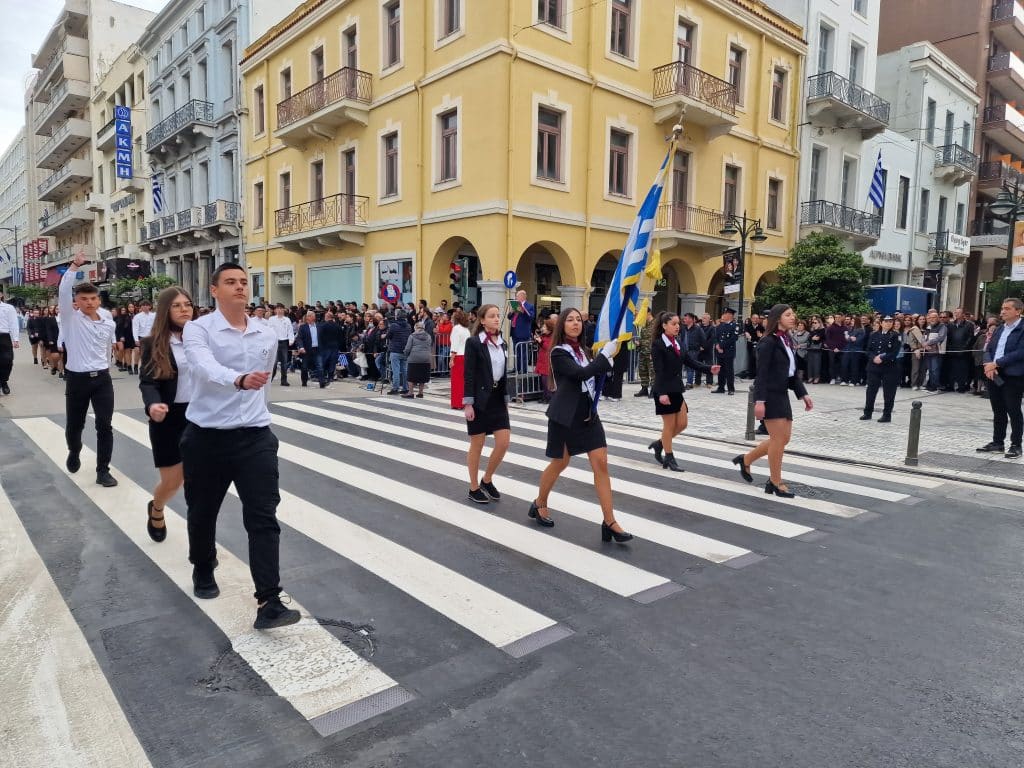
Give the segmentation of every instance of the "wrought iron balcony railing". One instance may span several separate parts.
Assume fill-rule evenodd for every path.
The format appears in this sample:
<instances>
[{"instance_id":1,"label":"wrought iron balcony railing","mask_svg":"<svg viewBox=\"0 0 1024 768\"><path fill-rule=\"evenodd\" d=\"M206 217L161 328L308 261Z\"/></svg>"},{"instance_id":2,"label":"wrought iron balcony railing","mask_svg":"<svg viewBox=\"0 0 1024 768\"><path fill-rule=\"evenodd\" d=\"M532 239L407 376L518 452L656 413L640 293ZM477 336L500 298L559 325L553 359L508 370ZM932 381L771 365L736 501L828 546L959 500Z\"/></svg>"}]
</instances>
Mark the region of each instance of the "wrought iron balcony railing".
<instances>
[{"instance_id":1,"label":"wrought iron balcony railing","mask_svg":"<svg viewBox=\"0 0 1024 768\"><path fill-rule=\"evenodd\" d=\"M890 104L882 98L835 72L831 71L812 76L808 80L808 99L827 97L834 99L867 115L883 123L889 124Z\"/></svg>"},{"instance_id":2,"label":"wrought iron balcony railing","mask_svg":"<svg viewBox=\"0 0 1024 768\"><path fill-rule=\"evenodd\" d=\"M37 193L40 197L46 191L50 189L64 177L70 174L71 168L70 163L66 163L47 177L46 179L37 186Z\"/></svg>"},{"instance_id":3,"label":"wrought iron balcony railing","mask_svg":"<svg viewBox=\"0 0 1024 768\"><path fill-rule=\"evenodd\" d=\"M998 105L987 107L983 110L982 121L982 125L1005 121L1010 123L1019 130L1024 131L1024 116L1011 106L1007 104Z\"/></svg>"},{"instance_id":4,"label":"wrought iron balcony railing","mask_svg":"<svg viewBox=\"0 0 1024 768\"><path fill-rule=\"evenodd\" d=\"M124 255L124 246L117 246L101 251L100 255L102 259L118 258Z\"/></svg>"},{"instance_id":5,"label":"wrought iron balcony railing","mask_svg":"<svg viewBox=\"0 0 1024 768\"><path fill-rule=\"evenodd\" d=\"M1024 19L1024 12L1018 0L994 0L992 7L990 20L994 22L1009 19L1015 16Z\"/></svg>"},{"instance_id":6,"label":"wrought iron balcony railing","mask_svg":"<svg viewBox=\"0 0 1024 768\"><path fill-rule=\"evenodd\" d=\"M683 232L690 232L708 236L721 237L720 232L726 225L726 217L723 212L683 203L665 203L660 205L657 214L655 224L656 229L665 229Z\"/></svg>"},{"instance_id":7,"label":"wrought iron balcony railing","mask_svg":"<svg viewBox=\"0 0 1024 768\"><path fill-rule=\"evenodd\" d=\"M213 104L210 102L193 99L152 128L147 133L147 151L150 151L162 142L176 133L186 126L196 122L212 123L214 118Z\"/></svg>"},{"instance_id":8,"label":"wrought iron balcony railing","mask_svg":"<svg viewBox=\"0 0 1024 768\"><path fill-rule=\"evenodd\" d=\"M655 99L673 95L681 95L689 97L729 114L735 115L737 102L737 90L732 84L683 62L677 61L654 69L653 95Z\"/></svg>"},{"instance_id":9,"label":"wrought iron balcony railing","mask_svg":"<svg viewBox=\"0 0 1024 768\"><path fill-rule=\"evenodd\" d=\"M812 226L825 226L853 234L857 234L876 238L880 236L881 222L880 216L829 201L817 200L801 203L801 225Z\"/></svg>"},{"instance_id":10,"label":"wrought iron balcony railing","mask_svg":"<svg viewBox=\"0 0 1024 768\"><path fill-rule=\"evenodd\" d=\"M1012 185L1019 181L1023 181L1021 172L1010 166L1000 161L987 161L979 164L978 171L978 182L993 182L1001 184L1006 183Z\"/></svg>"},{"instance_id":11,"label":"wrought iron balcony railing","mask_svg":"<svg viewBox=\"0 0 1024 768\"><path fill-rule=\"evenodd\" d=\"M112 130L114 128L115 120L113 117L111 120L98 130L96 135L98 140L100 136L105 134L108 130Z\"/></svg>"},{"instance_id":12,"label":"wrought iron balcony railing","mask_svg":"<svg viewBox=\"0 0 1024 768\"><path fill-rule=\"evenodd\" d=\"M1014 71L1019 77L1024 77L1024 61L1008 50L990 57L988 63L988 72Z\"/></svg>"},{"instance_id":13,"label":"wrought iron balcony railing","mask_svg":"<svg viewBox=\"0 0 1024 768\"><path fill-rule=\"evenodd\" d=\"M214 226L219 223L239 223L241 206L235 201L219 200L163 216L146 223L142 228L143 240L151 240L193 228Z\"/></svg>"},{"instance_id":14,"label":"wrought iron balcony railing","mask_svg":"<svg viewBox=\"0 0 1024 768\"><path fill-rule=\"evenodd\" d=\"M331 74L309 87L295 94L277 105L277 124L279 129L313 114L327 106L348 99L369 103L372 97L372 79L370 73L353 68L345 67Z\"/></svg>"},{"instance_id":15,"label":"wrought iron balcony railing","mask_svg":"<svg viewBox=\"0 0 1024 768\"><path fill-rule=\"evenodd\" d=\"M938 147L935 152L935 159L936 165L948 166L949 165L954 165L974 173L977 169L979 160L977 156L971 152L957 144L950 144Z\"/></svg>"},{"instance_id":16,"label":"wrought iron balcony railing","mask_svg":"<svg viewBox=\"0 0 1024 768\"><path fill-rule=\"evenodd\" d=\"M277 236L291 235L333 226L346 225L366 225L367 197L340 193L331 196L281 209L275 211Z\"/></svg>"}]
</instances>

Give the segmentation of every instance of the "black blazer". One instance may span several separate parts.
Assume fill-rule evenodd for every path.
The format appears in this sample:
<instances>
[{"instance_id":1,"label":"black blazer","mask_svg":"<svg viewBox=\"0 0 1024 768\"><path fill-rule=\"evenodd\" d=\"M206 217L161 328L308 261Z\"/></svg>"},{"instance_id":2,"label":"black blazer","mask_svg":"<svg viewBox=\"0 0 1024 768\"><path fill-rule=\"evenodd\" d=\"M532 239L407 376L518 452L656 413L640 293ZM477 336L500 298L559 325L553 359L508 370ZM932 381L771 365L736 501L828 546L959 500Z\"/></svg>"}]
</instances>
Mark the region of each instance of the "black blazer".
<instances>
[{"instance_id":1,"label":"black blazer","mask_svg":"<svg viewBox=\"0 0 1024 768\"><path fill-rule=\"evenodd\" d=\"M565 427L571 426L581 397L587 397L582 388L582 381L612 370L613 364L604 355L599 354L585 366L581 366L565 349L555 348L551 350L551 372L555 390L545 414L550 420Z\"/></svg>"},{"instance_id":2,"label":"black blazer","mask_svg":"<svg viewBox=\"0 0 1024 768\"><path fill-rule=\"evenodd\" d=\"M802 381L796 376L789 377L789 359L784 342L780 340L776 334L767 334L759 342L757 348L757 372L754 384L755 401L765 401L784 396L788 389L792 389L797 397L801 399L807 395L807 391Z\"/></svg>"},{"instance_id":3,"label":"black blazer","mask_svg":"<svg viewBox=\"0 0 1024 768\"><path fill-rule=\"evenodd\" d=\"M312 344L312 336L309 329L309 325L303 322L299 326L296 335L294 344L296 349L305 349L307 352L314 348ZM320 330L320 323L316 324L318 335L316 348L318 349L323 346L323 339Z\"/></svg>"},{"instance_id":4,"label":"black blazer","mask_svg":"<svg viewBox=\"0 0 1024 768\"><path fill-rule=\"evenodd\" d=\"M170 360L175 377L168 379L155 379L152 375L150 370L152 362L152 337L144 337L141 346L141 357L139 377L139 387L143 398L146 415L148 416L150 407L159 403L163 403L169 406L173 403L176 395L178 370L176 361L172 352L170 352Z\"/></svg>"},{"instance_id":5,"label":"black blazer","mask_svg":"<svg viewBox=\"0 0 1024 768\"><path fill-rule=\"evenodd\" d=\"M507 372L503 371L502 377L498 382L494 381L489 352L476 334L466 341L464 357L464 392L463 405L473 405L475 410L482 411L486 409L489 399L499 384L507 378ZM500 344L506 363L503 369L507 369L508 349L503 338ZM506 389L504 399L506 403L510 399Z\"/></svg>"},{"instance_id":6,"label":"black blazer","mask_svg":"<svg viewBox=\"0 0 1024 768\"><path fill-rule=\"evenodd\" d=\"M681 394L683 390L682 370L684 365L702 372L710 372L711 366L701 362L694 357L691 350L680 346L681 354L677 356L673 348L666 346L660 335L651 341L651 359L654 375L651 391L653 397L668 394ZM677 336L677 343L682 343Z\"/></svg>"}]
</instances>

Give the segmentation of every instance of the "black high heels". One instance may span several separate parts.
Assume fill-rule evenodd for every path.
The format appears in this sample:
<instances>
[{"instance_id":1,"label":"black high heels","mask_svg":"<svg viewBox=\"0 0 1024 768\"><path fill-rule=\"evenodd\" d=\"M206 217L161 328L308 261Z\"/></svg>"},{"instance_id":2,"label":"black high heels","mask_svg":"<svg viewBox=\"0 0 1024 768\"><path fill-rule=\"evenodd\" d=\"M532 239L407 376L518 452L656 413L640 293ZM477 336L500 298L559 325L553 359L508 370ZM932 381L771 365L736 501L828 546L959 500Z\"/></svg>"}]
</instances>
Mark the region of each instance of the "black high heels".
<instances>
[{"instance_id":1,"label":"black high heels","mask_svg":"<svg viewBox=\"0 0 1024 768\"><path fill-rule=\"evenodd\" d=\"M601 531L603 542L609 542L614 538L615 541L621 543L627 542L633 539L633 535L627 532L617 532L609 525L602 521Z\"/></svg>"},{"instance_id":2,"label":"black high heels","mask_svg":"<svg viewBox=\"0 0 1024 768\"><path fill-rule=\"evenodd\" d=\"M745 464L743 454L735 457L732 461L733 464L738 466L742 477L746 482L751 483L753 482L753 477L747 464Z\"/></svg>"},{"instance_id":3,"label":"black high heels","mask_svg":"<svg viewBox=\"0 0 1024 768\"><path fill-rule=\"evenodd\" d=\"M542 516L538 513L540 508L536 505L536 501L532 502L528 513L529 517L534 519L539 526L551 528L555 525L554 521L547 517Z\"/></svg>"},{"instance_id":4,"label":"black high heels","mask_svg":"<svg viewBox=\"0 0 1024 768\"><path fill-rule=\"evenodd\" d=\"M783 498L794 498L795 494L788 490L775 485L771 480L767 480L765 487L765 494L773 494Z\"/></svg>"},{"instance_id":5,"label":"black high heels","mask_svg":"<svg viewBox=\"0 0 1024 768\"><path fill-rule=\"evenodd\" d=\"M648 446L648 449L654 451L655 458L658 463L663 465L664 462L662 452L662 444L660 439L652 441Z\"/></svg>"},{"instance_id":6,"label":"black high heels","mask_svg":"<svg viewBox=\"0 0 1024 768\"><path fill-rule=\"evenodd\" d=\"M673 453L665 453L662 465L665 468L677 472L682 472L685 470L676 463Z\"/></svg>"}]
</instances>

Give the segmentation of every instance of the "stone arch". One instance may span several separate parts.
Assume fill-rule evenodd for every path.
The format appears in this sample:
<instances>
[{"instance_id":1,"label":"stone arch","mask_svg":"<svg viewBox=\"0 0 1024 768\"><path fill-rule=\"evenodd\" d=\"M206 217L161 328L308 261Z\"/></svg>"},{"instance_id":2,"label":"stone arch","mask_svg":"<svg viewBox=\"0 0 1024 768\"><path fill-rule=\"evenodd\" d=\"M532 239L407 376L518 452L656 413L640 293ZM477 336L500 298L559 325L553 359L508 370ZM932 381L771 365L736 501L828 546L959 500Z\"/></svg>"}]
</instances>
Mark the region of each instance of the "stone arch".
<instances>
[{"instance_id":1,"label":"stone arch","mask_svg":"<svg viewBox=\"0 0 1024 768\"><path fill-rule=\"evenodd\" d=\"M711 277L708 285L705 309L714 319L718 319L726 306L731 306L735 309L738 302L738 294L731 294L727 296L724 292L725 286L725 277L722 269L718 269Z\"/></svg>"},{"instance_id":2,"label":"stone arch","mask_svg":"<svg viewBox=\"0 0 1024 768\"><path fill-rule=\"evenodd\" d=\"M575 286L576 277L572 262L565 249L552 241L537 241L526 248L519 257L515 270L520 286L527 292L528 298L539 309L559 309L561 302L560 286Z\"/></svg>"},{"instance_id":3,"label":"stone arch","mask_svg":"<svg viewBox=\"0 0 1024 768\"><path fill-rule=\"evenodd\" d=\"M437 306L443 298L451 304L454 298L450 286L451 264L457 259L461 259L464 269L468 270L466 282L469 286L468 295L462 297L466 307L472 307L479 303L479 289L475 286L482 277L480 261L477 250L471 241L461 236L451 236L440 245L434 255L428 271L426 295L431 306Z\"/></svg>"},{"instance_id":4,"label":"stone arch","mask_svg":"<svg viewBox=\"0 0 1024 768\"><path fill-rule=\"evenodd\" d=\"M600 311L608 293L608 289L616 271L621 257L621 249L606 251L598 260L591 273L589 283L590 289L587 295L587 310L596 316Z\"/></svg>"},{"instance_id":5,"label":"stone arch","mask_svg":"<svg viewBox=\"0 0 1024 768\"><path fill-rule=\"evenodd\" d=\"M696 293L697 289L696 277L690 264L681 256L667 258L662 265L662 279L656 282L654 287L655 293L652 303L652 311L668 311L677 312L690 310L681 308L681 298L685 295L691 295Z\"/></svg>"}]
</instances>

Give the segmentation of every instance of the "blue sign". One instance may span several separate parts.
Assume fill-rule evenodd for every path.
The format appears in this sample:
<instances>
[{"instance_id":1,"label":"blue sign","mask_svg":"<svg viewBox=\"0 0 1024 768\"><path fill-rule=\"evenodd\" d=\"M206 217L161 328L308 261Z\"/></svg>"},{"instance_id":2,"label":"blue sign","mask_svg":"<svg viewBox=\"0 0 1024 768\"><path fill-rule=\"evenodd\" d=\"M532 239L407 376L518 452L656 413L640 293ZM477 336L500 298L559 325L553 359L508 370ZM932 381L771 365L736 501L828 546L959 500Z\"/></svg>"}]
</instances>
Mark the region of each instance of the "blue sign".
<instances>
[{"instance_id":1,"label":"blue sign","mask_svg":"<svg viewBox=\"0 0 1024 768\"><path fill-rule=\"evenodd\" d=\"M133 175L133 160L131 114L131 108L124 106L116 106L114 110L115 143L116 157L115 155L116 176L120 179L131 179Z\"/></svg>"},{"instance_id":2,"label":"blue sign","mask_svg":"<svg viewBox=\"0 0 1024 768\"><path fill-rule=\"evenodd\" d=\"M514 289L517 283L517 276L515 272L510 269L505 275L503 280L505 287L509 290Z\"/></svg>"}]
</instances>

